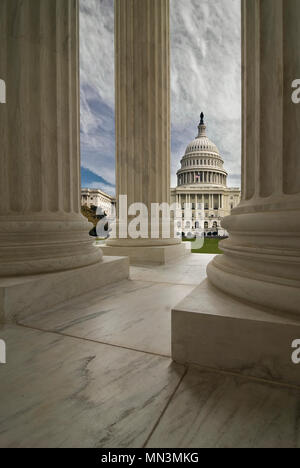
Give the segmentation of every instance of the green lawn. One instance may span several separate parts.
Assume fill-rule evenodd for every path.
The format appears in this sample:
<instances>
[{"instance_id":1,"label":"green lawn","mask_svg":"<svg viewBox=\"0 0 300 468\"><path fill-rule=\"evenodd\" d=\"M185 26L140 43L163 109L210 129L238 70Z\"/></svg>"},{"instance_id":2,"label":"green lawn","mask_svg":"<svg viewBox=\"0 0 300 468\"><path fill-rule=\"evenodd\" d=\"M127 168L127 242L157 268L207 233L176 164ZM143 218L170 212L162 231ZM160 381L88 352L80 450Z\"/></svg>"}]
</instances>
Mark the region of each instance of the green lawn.
<instances>
[{"instance_id":1,"label":"green lawn","mask_svg":"<svg viewBox=\"0 0 300 468\"><path fill-rule=\"evenodd\" d=\"M214 238L205 238L203 248L201 249L192 250L192 253L214 254L222 254L222 252L218 247L218 246L220 239ZM183 240L186 241L188 240Z\"/></svg>"}]
</instances>

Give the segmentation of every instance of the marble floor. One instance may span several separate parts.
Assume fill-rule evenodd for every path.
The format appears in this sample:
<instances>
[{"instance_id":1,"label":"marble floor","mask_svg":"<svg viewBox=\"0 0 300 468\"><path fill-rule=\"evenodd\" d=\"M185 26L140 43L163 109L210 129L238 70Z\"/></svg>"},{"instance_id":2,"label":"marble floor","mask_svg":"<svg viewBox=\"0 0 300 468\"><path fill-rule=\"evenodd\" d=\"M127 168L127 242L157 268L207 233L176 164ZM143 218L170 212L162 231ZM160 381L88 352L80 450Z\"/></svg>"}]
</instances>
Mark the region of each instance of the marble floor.
<instances>
[{"instance_id":1,"label":"marble floor","mask_svg":"<svg viewBox=\"0 0 300 468\"><path fill-rule=\"evenodd\" d=\"M205 277L206 266L213 256L194 254L168 266L131 267L131 279L102 289L65 303L47 312L30 316L16 324L0 326L0 339L5 340L7 348L7 365L0 365L0 447L147 447L151 448L252 447L300 447L300 388L279 385L265 381L194 367L188 368L172 363L170 356L170 323L171 309L196 287Z\"/></svg>"}]
</instances>

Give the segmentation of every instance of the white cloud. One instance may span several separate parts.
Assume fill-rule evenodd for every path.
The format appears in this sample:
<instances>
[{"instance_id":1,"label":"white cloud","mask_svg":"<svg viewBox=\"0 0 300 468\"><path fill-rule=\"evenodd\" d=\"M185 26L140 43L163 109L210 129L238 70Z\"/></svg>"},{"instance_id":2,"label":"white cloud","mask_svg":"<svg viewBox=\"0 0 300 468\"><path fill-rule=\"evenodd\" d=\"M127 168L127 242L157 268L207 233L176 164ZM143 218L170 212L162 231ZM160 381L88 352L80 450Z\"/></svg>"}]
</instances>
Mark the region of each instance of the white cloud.
<instances>
[{"instance_id":1,"label":"white cloud","mask_svg":"<svg viewBox=\"0 0 300 468\"><path fill-rule=\"evenodd\" d=\"M115 189L112 187L103 183L95 182L94 183L90 183L88 188L91 189L100 189L106 193L112 196L115 196Z\"/></svg>"},{"instance_id":2,"label":"white cloud","mask_svg":"<svg viewBox=\"0 0 300 468\"><path fill-rule=\"evenodd\" d=\"M80 43L81 53L81 83L89 85L106 103L110 107L114 106L114 23L114 0L80 0L80 35L81 39Z\"/></svg>"}]
</instances>

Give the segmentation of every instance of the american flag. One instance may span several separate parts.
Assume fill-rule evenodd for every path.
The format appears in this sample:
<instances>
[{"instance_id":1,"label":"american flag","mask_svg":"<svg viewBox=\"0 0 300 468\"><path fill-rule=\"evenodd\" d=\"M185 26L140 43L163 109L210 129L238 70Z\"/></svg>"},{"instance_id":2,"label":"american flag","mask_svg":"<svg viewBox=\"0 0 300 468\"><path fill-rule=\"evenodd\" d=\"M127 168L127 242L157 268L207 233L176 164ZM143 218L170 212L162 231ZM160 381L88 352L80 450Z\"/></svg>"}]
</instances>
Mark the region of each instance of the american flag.
<instances>
[{"instance_id":1,"label":"american flag","mask_svg":"<svg viewBox=\"0 0 300 468\"><path fill-rule=\"evenodd\" d=\"M198 173L195 178L196 180L200 180L200 173Z\"/></svg>"}]
</instances>

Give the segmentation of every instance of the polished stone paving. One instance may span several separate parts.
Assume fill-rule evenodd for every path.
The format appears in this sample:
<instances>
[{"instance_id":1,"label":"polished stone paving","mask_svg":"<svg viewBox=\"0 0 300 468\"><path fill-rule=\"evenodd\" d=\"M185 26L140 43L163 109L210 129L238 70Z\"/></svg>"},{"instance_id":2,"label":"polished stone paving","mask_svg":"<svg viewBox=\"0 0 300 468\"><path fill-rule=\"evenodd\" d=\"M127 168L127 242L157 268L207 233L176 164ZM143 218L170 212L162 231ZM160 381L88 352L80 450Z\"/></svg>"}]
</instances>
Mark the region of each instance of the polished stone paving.
<instances>
[{"instance_id":1,"label":"polished stone paving","mask_svg":"<svg viewBox=\"0 0 300 468\"><path fill-rule=\"evenodd\" d=\"M43 330L60 332L64 334L108 344L115 345L166 356L171 356L171 335L170 331L171 315L171 309L192 291L194 286L136 281L123 281L116 285L110 286L71 301L45 314L39 314L22 321L22 323Z\"/></svg>"},{"instance_id":2,"label":"polished stone paving","mask_svg":"<svg viewBox=\"0 0 300 468\"><path fill-rule=\"evenodd\" d=\"M147 448L166 448L170 447L185 448L290 448L300 447L300 389L286 388L272 384L227 374L203 370L195 368L190 368L169 405L164 415L149 441Z\"/></svg>"},{"instance_id":3,"label":"polished stone paving","mask_svg":"<svg viewBox=\"0 0 300 468\"><path fill-rule=\"evenodd\" d=\"M131 280L112 285L68 302L46 313L36 314L18 324L0 326L0 338L7 342L7 365L0 365L0 447L179 447L300 447L300 389L198 368L188 368L172 363L170 357L170 311L205 278L206 266L213 256L193 254L173 264L154 267L131 267Z\"/></svg>"}]
</instances>

